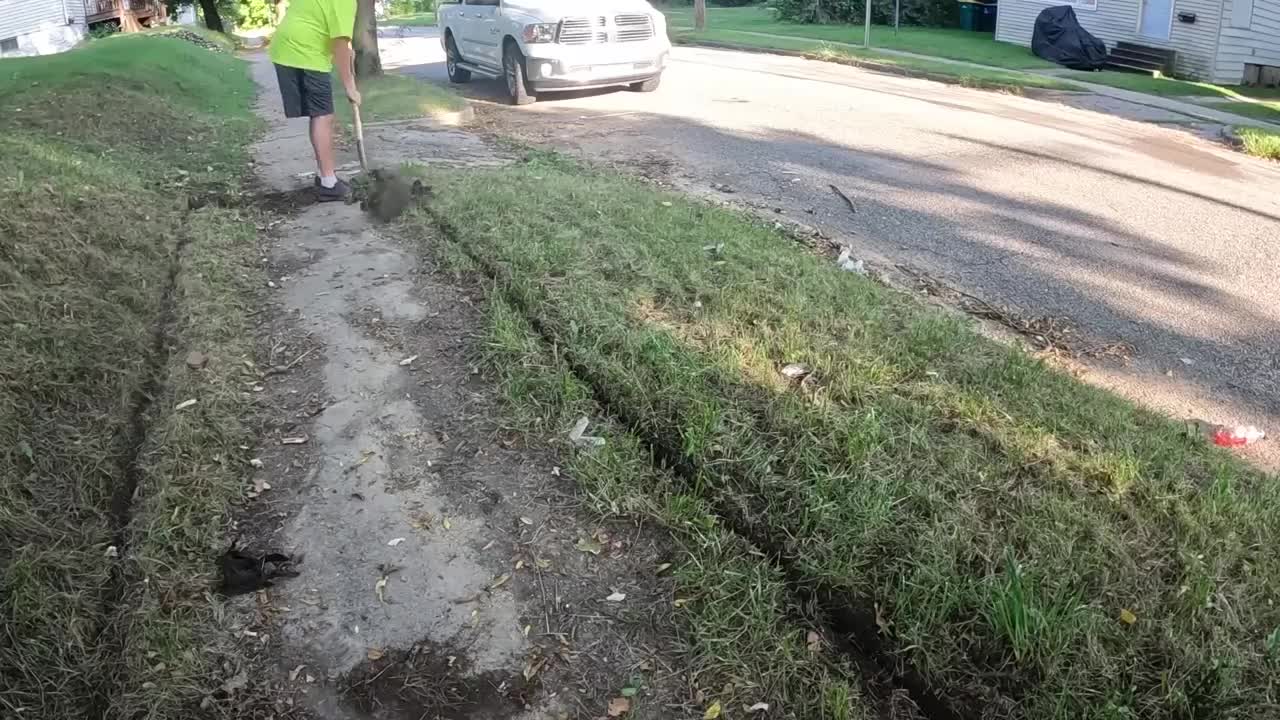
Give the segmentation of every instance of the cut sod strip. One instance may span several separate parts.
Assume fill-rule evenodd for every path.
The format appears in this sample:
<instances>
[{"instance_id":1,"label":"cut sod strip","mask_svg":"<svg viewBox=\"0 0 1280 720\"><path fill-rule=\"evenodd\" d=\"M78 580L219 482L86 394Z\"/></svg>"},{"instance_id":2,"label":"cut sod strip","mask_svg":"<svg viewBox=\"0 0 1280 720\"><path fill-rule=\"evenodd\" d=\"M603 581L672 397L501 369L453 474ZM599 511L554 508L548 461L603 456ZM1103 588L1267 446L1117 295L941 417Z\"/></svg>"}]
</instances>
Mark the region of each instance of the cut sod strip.
<instances>
[{"instance_id":1,"label":"cut sod strip","mask_svg":"<svg viewBox=\"0 0 1280 720\"><path fill-rule=\"evenodd\" d=\"M778 567L815 591L831 613L862 623L861 644L940 694L940 712L974 718L1270 717L1280 639L1276 586L1280 565L1271 547L1280 525L1278 483L1252 472L1175 424L1065 376L1019 351L981 338L959 319L925 307L795 247L781 234L728 212L661 195L638 183L584 170L556 158L536 158L517 168L439 174L433 210L468 253L481 260L506 293L619 418L678 467L701 498L744 537L776 554ZM813 369L803 383L779 371L793 362Z\"/></svg>"},{"instance_id":2,"label":"cut sod strip","mask_svg":"<svg viewBox=\"0 0 1280 720\"><path fill-rule=\"evenodd\" d=\"M680 637L695 698L701 695L700 707L730 709L725 716L736 717L738 708L750 709L755 717L805 717L858 720L877 716L859 694L857 670L829 647L837 639L822 633L788 591L785 579L760 550L718 524L711 507L671 473L654 466L644 442L604 417L590 390L534 332L524 315L497 295L489 299L486 315L486 360L499 379L499 387L516 426L528 432L545 435L549 429L558 437L580 417L597 418L591 429L606 438L603 447L573 454L565 470L578 482L588 503L603 515L622 515L663 525L683 551L670 568L678 580L674 611L685 631Z\"/></svg>"}]
</instances>

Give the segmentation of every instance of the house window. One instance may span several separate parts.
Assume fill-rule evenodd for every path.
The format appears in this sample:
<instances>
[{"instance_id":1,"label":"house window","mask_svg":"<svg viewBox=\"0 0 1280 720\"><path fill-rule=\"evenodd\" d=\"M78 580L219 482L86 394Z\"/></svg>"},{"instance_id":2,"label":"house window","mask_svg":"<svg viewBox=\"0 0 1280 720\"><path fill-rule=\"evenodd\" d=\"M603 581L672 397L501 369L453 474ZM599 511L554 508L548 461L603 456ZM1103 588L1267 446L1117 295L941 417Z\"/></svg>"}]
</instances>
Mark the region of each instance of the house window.
<instances>
[{"instance_id":1,"label":"house window","mask_svg":"<svg viewBox=\"0 0 1280 720\"><path fill-rule=\"evenodd\" d=\"M0 40L0 54L17 51L19 47L17 36Z\"/></svg>"}]
</instances>

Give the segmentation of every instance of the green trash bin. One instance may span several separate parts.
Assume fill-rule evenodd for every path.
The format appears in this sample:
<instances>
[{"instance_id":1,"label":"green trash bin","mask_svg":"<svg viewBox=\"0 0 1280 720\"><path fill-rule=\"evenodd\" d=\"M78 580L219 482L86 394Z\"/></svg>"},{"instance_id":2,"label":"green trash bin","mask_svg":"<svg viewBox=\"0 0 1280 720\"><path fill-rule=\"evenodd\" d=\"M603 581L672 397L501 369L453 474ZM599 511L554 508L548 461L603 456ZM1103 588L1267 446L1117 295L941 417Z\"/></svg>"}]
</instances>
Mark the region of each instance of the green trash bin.
<instances>
[{"instance_id":1,"label":"green trash bin","mask_svg":"<svg viewBox=\"0 0 1280 720\"><path fill-rule=\"evenodd\" d=\"M960 29L970 31L979 31L983 6L979 3L972 0L959 0L960 12Z\"/></svg>"}]
</instances>

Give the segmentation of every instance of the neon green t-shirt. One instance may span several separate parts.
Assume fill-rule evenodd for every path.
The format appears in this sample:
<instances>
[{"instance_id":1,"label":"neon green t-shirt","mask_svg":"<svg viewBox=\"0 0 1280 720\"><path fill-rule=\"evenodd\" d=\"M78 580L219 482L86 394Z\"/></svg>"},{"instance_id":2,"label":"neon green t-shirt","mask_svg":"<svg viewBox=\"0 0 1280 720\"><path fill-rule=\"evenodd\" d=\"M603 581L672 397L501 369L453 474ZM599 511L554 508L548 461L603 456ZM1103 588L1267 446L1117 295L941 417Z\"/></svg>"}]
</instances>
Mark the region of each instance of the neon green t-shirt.
<instances>
[{"instance_id":1,"label":"neon green t-shirt","mask_svg":"<svg viewBox=\"0 0 1280 720\"><path fill-rule=\"evenodd\" d=\"M356 0L291 0L283 20L278 27L270 42L269 56L274 63L285 66L329 73L333 69L332 44L333 39L352 37L356 11Z\"/></svg>"}]
</instances>

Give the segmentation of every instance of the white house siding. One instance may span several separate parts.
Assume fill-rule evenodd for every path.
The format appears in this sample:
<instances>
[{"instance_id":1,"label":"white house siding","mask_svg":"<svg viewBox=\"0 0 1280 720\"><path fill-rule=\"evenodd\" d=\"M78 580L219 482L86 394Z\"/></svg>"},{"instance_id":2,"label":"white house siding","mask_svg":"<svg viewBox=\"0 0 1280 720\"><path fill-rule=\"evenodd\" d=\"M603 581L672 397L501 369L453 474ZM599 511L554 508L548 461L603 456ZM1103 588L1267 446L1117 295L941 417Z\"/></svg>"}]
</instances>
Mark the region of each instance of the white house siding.
<instances>
[{"instance_id":1,"label":"white house siding","mask_svg":"<svg viewBox=\"0 0 1280 720\"><path fill-rule=\"evenodd\" d=\"M84 21L84 5L81 0L54 0L0 0L0 40L16 39L18 46L16 50L3 51L3 57L51 54L69 49L82 39L87 32Z\"/></svg>"},{"instance_id":2,"label":"white house siding","mask_svg":"<svg viewBox=\"0 0 1280 720\"><path fill-rule=\"evenodd\" d=\"M1170 39L1165 41L1138 36L1137 31L1141 0L1097 0L1096 8L1086 4L1074 4L1077 17L1083 27L1106 43L1110 47L1121 41L1172 49L1177 52L1175 72L1190 77L1210 79L1214 74L1222 0L1174 0L1174 16ZM996 40L1030 46L1035 19L1044 8L1060 4L1072 4L1059 2L1036 2L1032 0L1001 0L998 7ZM1197 17L1194 24L1182 23L1177 18L1178 13L1195 13ZM1280 0L1252 0L1256 2L1280 2Z\"/></svg>"},{"instance_id":3,"label":"white house siding","mask_svg":"<svg viewBox=\"0 0 1280 720\"><path fill-rule=\"evenodd\" d=\"M1245 63L1269 66L1280 66L1280 0L1224 0L1221 37L1214 78L1220 82L1238 83L1242 81Z\"/></svg>"}]
</instances>

